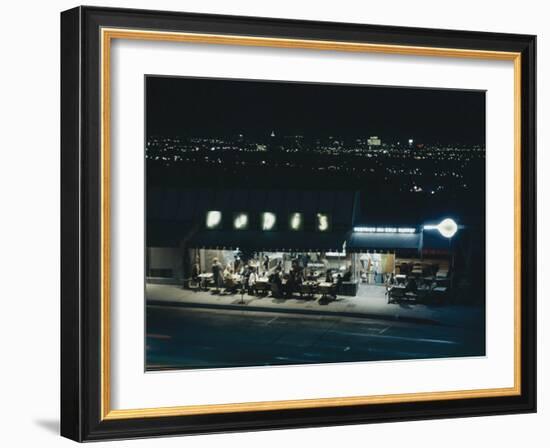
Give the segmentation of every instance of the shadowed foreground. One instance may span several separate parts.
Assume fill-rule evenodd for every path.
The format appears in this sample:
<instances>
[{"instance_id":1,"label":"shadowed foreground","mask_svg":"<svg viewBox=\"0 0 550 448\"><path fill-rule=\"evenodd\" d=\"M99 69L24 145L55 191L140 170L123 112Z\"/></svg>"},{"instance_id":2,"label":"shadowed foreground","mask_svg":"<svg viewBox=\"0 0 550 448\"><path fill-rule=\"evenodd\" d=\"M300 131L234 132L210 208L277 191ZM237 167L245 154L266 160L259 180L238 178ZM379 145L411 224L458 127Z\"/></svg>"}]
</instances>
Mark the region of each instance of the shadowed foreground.
<instances>
[{"instance_id":1,"label":"shadowed foreground","mask_svg":"<svg viewBox=\"0 0 550 448\"><path fill-rule=\"evenodd\" d=\"M241 366L275 365L434 358L466 356L483 356L485 352L485 337L482 329L398 322L372 319L335 316L312 316L249 311L209 310L164 306L147 306L146 370L234 367Z\"/></svg>"}]
</instances>

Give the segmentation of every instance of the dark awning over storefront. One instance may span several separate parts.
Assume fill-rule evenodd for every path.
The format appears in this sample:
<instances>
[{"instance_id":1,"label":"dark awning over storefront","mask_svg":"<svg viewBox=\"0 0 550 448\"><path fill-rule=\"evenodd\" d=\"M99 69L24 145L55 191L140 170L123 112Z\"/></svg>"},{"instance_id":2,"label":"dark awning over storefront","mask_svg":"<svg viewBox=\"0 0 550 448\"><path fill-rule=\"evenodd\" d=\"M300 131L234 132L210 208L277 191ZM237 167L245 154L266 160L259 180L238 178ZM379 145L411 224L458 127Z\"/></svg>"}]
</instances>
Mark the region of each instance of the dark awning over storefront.
<instances>
[{"instance_id":1,"label":"dark awning over storefront","mask_svg":"<svg viewBox=\"0 0 550 448\"><path fill-rule=\"evenodd\" d=\"M242 248L246 247L257 250L301 250L340 251L352 226L356 195L354 191L322 190L316 191L308 190L206 189L150 189L147 194L147 245L165 247ZM259 217L261 212L271 212L277 215L278 228L272 231L259 231ZM212 210L220 211L224 216L221 230L206 230L206 213ZM250 219L250 228L246 230L236 230L232 228L231 219L235 212L247 212ZM330 230L325 233L316 231L314 227L315 214L321 212L330 215ZM304 229L294 232L288 229L288 216L294 212L302 213L304 217Z\"/></svg>"},{"instance_id":2,"label":"dark awning over storefront","mask_svg":"<svg viewBox=\"0 0 550 448\"><path fill-rule=\"evenodd\" d=\"M303 250L312 251L341 251L346 240L346 234L341 232L319 233L321 232L273 232L251 231L229 231L202 230L189 240L188 246L196 248L219 249L231 249L244 248L261 251L299 251Z\"/></svg>"},{"instance_id":3,"label":"dark awning over storefront","mask_svg":"<svg viewBox=\"0 0 550 448\"><path fill-rule=\"evenodd\" d=\"M420 242L420 233L405 233L401 234L397 233L393 234L377 233L365 233L353 232L347 242L347 250L351 252L364 252L377 250L382 251L409 250L418 250Z\"/></svg>"}]
</instances>

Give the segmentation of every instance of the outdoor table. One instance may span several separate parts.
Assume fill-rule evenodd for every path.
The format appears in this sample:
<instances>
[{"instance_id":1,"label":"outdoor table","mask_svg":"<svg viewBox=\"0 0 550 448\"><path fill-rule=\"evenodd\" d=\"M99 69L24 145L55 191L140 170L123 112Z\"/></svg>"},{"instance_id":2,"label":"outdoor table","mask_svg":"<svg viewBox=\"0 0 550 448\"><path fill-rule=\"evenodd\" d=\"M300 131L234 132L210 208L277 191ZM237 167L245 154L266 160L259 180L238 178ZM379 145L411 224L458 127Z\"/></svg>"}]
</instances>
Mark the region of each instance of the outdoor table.
<instances>
[{"instance_id":1,"label":"outdoor table","mask_svg":"<svg viewBox=\"0 0 550 448\"><path fill-rule=\"evenodd\" d=\"M391 303L393 300L398 299L396 300L402 299L405 295L406 288L405 286L397 285L393 285L388 291L388 303Z\"/></svg>"},{"instance_id":2,"label":"outdoor table","mask_svg":"<svg viewBox=\"0 0 550 448\"><path fill-rule=\"evenodd\" d=\"M334 294L333 293L335 286L333 283L327 282L322 282L318 284L319 290L321 294L321 299L325 298L328 296L333 296Z\"/></svg>"},{"instance_id":3,"label":"outdoor table","mask_svg":"<svg viewBox=\"0 0 550 448\"><path fill-rule=\"evenodd\" d=\"M317 288L318 283L314 281L306 281L301 284L299 288L300 296L306 295L307 296L313 296Z\"/></svg>"},{"instance_id":4,"label":"outdoor table","mask_svg":"<svg viewBox=\"0 0 550 448\"><path fill-rule=\"evenodd\" d=\"M270 290L270 284L268 280L268 279L263 278L258 280L257 280L252 287L254 293L262 292L266 292Z\"/></svg>"},{"instance_id":5,"label":"outdoor table","mask_svg":"<svg viewBox=\"0 0 550 448\"><path fill-rule=\"evenodd\" d=\"M417 290L417 294L419 299L428 299L432 291L432 289L430 286L422 285L424 286L419 286Z\"/></svg>"},{"instance_id":6,"label":"outdoor table","mask_svg":"<svg viewBox=\"0 0 550 448\"><path fill-rule=\"evenodd\" d=\"M444 300L447 294L448 288L443 286L439 286L434 288L433 289L433 293L435 298L439 300Z\"/></svg>"},{"instance_id":7,"label":"outdoor table","mask_svg":"<svg viewBox=\"0 0 550 448\"><path fill-rule=\"evenodd\" d=\"M213 273L201 273L203 274L199 274L198 276L200 280L201 287L203 287L203 289L207 290L207 284L209 280L213 279Z\"/></svg>"}]
</instances>

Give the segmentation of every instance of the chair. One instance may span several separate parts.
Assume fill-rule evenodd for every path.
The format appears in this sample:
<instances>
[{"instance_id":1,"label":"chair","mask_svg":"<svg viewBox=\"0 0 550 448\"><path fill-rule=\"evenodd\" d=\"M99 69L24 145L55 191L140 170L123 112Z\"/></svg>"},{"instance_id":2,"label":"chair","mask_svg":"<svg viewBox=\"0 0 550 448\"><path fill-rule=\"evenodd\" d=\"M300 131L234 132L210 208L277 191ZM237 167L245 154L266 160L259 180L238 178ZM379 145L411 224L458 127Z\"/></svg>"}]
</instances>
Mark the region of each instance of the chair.
<instances>
[{"instance_id":1,"label":"chair","mask_svg":"<svg viewBox=\"0 0 550 448\"><path fill-rule=\"evenodd\" d=\"M405 289L400 287L396 288L397 287L393 287L389 290L388 295L388 303L392 303L394 301L398 301L404 298L405 296Z\"/></svg>"},{"instance_id":2,"label":"chair","mask_svg":"<svg viewBox=\"0 0 550 448\"><path fill-rule=\"evenodd\" d=\"M192 290L194 292L198 292L201 288L200 280L198 278L192 279L194 278L187 278L184 283L187 287L186 289Z\"/></svg>"}]
</instances>

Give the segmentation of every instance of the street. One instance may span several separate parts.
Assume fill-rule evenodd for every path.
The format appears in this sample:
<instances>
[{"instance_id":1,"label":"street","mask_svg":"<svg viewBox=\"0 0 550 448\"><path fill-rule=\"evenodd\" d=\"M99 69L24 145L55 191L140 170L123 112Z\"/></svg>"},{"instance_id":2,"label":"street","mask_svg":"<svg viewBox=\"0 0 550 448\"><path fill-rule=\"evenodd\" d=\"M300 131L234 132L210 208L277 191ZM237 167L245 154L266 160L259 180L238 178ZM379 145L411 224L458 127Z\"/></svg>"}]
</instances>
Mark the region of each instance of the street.
<instances>
[{"instance_id":1,"label":"street","mask_svg":"<svg viewBox=\"0 0 550 448\"><path fill-rule=\"evenodd\" d=\"M485 339L483 329L469 328L336 316L322 316L265 312L196 309L181 307L149 305L147 309L146 360L148 370L206 368L364 361L435 358L463 356L483 356L485 352Z\"/></svg>"}]
</instances>

